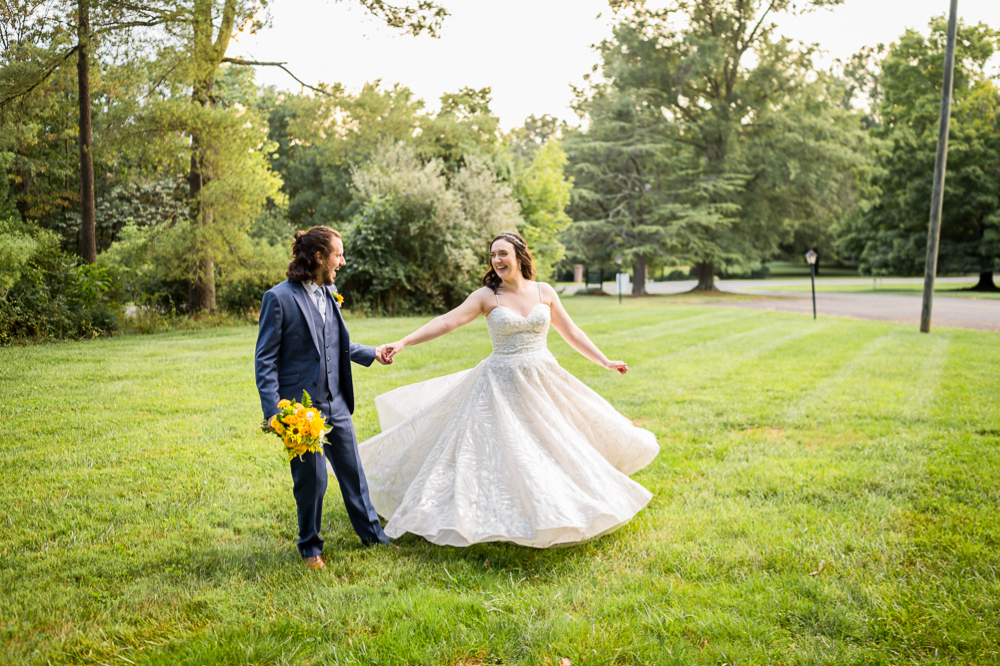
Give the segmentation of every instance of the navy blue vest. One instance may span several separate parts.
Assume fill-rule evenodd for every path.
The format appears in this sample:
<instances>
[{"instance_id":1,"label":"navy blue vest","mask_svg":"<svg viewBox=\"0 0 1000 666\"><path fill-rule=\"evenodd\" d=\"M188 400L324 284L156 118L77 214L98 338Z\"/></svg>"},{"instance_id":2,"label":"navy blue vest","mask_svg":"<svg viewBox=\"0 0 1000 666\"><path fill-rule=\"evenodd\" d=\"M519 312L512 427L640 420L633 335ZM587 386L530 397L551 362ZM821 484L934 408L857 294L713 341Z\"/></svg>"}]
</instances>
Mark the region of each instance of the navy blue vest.
<instances>
[{"instance_id":1,"label":"navy blue vest","mask_svg":"<svg viewBox=\"0 0 1000 666\"><path fill-rule=\"evenodd\" d=\"M312 396L316 402L331 403L335 393L339 392L340 378L340 334L336 312L332 311L335 306L325 295L325 291L320 290L322 297L326 299L326 320L325 325L312 297L306 294L311 305L310 312L313 319L320 343L319 356L320 366L319 379L316 394Z\"/></svg>"}]
</instances>

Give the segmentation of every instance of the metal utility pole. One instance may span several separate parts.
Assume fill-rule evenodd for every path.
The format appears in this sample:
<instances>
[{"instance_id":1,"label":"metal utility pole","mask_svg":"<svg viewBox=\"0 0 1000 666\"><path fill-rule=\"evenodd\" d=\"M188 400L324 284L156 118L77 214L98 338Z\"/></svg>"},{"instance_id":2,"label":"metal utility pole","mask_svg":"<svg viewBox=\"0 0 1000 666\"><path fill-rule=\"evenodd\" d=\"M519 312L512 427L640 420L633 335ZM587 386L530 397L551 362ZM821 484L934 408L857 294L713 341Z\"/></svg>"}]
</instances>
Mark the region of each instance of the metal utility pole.
<instances>
[{"instance_id":1,"label":"metal utility pole","mask_svg":"<svg viewBox=\"0 0 1000 666\"><path fill-rule=\"evenodd\" d=\"M943 205L943 190L945 181L951 101L953 89L953 77L957 23L957 8L958 0L951 0L944 68L942 98L940 110L939 131L936 156L928 237L920 331L924 333L930 333L934 285L936 274L940 233L940 223Z\"/></svg>"}]
</instances>

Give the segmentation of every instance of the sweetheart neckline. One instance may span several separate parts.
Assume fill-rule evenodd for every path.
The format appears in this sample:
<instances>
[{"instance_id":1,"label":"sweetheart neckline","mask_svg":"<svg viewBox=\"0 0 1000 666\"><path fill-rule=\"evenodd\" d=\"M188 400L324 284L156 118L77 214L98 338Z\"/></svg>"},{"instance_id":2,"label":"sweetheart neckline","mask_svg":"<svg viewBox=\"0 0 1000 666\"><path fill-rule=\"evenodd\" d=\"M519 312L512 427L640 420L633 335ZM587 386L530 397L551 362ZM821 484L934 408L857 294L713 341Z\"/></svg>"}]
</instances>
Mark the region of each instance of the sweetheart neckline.
<instances>
[{"instance_id":1,"label":"sweetheart neckline","mask_svg":"<svg viewBox=\"0 0 1000 666\"><path fill-rule=\"evenodd\" d=\"M522 315L518 312L509 306L499 305L492 310L486 315L487 317L495 311L500 308L504 308L512 312L516 315L523 319L527 320L534 311L540 306L551 307L545 303L538 303L529 311L528 315Z\"/></svg>"}]
</instances>

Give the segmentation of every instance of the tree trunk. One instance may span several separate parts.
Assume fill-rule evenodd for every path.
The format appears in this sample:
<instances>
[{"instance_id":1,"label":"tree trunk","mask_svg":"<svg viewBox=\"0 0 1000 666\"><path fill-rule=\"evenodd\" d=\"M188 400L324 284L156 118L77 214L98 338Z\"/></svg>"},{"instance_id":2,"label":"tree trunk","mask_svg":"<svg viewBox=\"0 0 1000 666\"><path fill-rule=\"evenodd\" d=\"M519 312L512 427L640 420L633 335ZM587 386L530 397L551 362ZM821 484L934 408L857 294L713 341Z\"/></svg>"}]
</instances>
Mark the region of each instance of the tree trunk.
<instances>
[{"instance_id":1,"label":"tree trunk","mask_svg":"<svg viewBox=\"0 0 1000 666\"><path fill-rule=\"evenodd\" d=\"M637 254L633 264L632 296L648 295L645 288L646 266L646 256L643 254Z\"/></svg>"},{"instance_id":2,"label":"tree trunk","mask_svg":"<svg viewBox=\"0 0 1000 666\"><path fill-rule=\"evenodd\" d=\"M201 232L194 234L192 250L197 258L189 286L189 309L191 313L216 309L215 271L213 258L207 253L205 237L211 233L214 212L200 201L199 193L211 179L211 166L205 159L205 138L196 129L192 134L192 151L189 190L192 226ZM191 45L193 68L192 103L204 107L215 107L214 84L217 71L224 57L232 34L236 9L236 0L224 0L216 38L213 42L213 19L215 15L213 0L195 0L192 7L192 40Z\"/></svg>"},{"instance_id":3,"label":"tree trunk","mask_svg":"<svg viewBox=\"0 0 1000 666\"><path fill-rule=\"evenodd\" d=\"M92 152L92 131L89 56L90 47L89 0L78 0L78 34L79 46L77 54L79 117L79 136L81 195L80 204L81 208L80 253L86 263L96 263L96 237L94 172Z\"/></svg>"},{"instance_id":4,"label":"tree trunk","mask_svg":"<svg viewBox=\"0 0 1000 666\"><path fill-rule=\"evenodd\" d=\"M714 291L714 262L695 263L695 270L698 277L698 283L694 290L703 291Z\"/></svg>"},{"instance_id":5,"label":"tree trunk","mask_svg":"<svg viewBox=\"0 0 1000 666\"><path fill-rule=\"evenodd\" d=\"M996 292L1000 291L994 282L994 276L992 271L982 271L979 276L979 280L977 284L969 289L970 291L991 292Z\"/></svg>"},{"instance_id":6,"label":"tree trunk","mask_svg":"<svg viewBox=\"0 0 1000 666\"><path fill-rule=\"evenodd\" d=\"M199 256L190 280L188 308L191 313L216 309L216 296L214 262L210 256L205 256L204 233L196 233L192 240L195 245L193 252ZM203 231L212 224L212 211L200 201L200 192L209 179L208 170L202 155L202 143L198 134L192 133L192 152L189 179L189 195L191 203L191 218L196 228ZM205 105L210 104L210 96L197 88L194 92L194 102Z\"/></svg>"}]
</instances>

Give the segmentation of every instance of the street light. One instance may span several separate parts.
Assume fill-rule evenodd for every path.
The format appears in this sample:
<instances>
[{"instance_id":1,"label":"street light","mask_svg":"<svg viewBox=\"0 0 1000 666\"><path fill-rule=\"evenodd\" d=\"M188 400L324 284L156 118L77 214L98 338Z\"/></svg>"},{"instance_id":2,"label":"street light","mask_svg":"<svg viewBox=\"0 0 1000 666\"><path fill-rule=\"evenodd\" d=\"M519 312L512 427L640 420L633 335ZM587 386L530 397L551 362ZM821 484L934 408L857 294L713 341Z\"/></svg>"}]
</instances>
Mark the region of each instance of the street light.
<instances>
[{"instance_id":1,"label":"street light","mask_svg":"<svg viewBox=\"0 0 1000 666\"><path fill-rule=\"evenodd\" d=\"M815 275L816 273L815 268L818 255L814 250L810 249L805 255L805 258L810 266L811 270L812 298L813 305L814 321L816 318L816 306L815 283Z\"/></svg>"},{"instance_id":2,"label":"street light","mask_svg":"<svg viewBox=\"0 0 1000 666\"><path fill-rule=\"evenodd\" d=\"M617 255L615 259L618 267L616 278L619 300L620 305L622 301L622 264L623 258L621 255Z\"/></svg>"}]
</instances>

